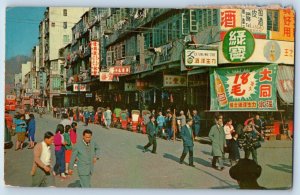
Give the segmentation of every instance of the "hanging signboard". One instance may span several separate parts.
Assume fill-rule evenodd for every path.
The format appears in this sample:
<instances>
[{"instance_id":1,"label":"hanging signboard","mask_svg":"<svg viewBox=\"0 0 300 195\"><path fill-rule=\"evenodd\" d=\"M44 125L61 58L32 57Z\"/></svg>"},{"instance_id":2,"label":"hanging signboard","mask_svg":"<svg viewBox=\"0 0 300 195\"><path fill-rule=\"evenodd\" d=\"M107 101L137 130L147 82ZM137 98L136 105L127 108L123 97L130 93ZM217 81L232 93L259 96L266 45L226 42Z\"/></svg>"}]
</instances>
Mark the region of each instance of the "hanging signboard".
<instances>
[{"instance_id":1,"label":"hanging signboard","mask_svg":"<svg viewBox=\"0 0 300 195\"><path fill-rule=\"evenodd\" d=\"M79 91L79 84L73 84L73 90L74 92Z\"/></svg>"},{"instance_id":2,"label":"hanging signboard","mask_svg":"<svg viewBox=\"0 0 300 195\"><path fill-rule=\"evenodd\" d=\"M241 27L245 28L251 32L252 33L261 33L266 35L267 31L267 10L265 9L242 9L241 12Z\"/></svg>"},{"instance_id":3,"label":"hanging signboard","mask_svg":"<svg viewBox=\"0 0 300 195\"><path fill-rule=\"evenodd\" d=\"M79 84L79 91L85 92L86 90L87 92L87 85L85 84Z\"/></svg>"},{"instance_id":4,"label":"hanging signboard","mask_svg":"<svg viewBox=\"0 0 300 195\"><path fill-rule=\"evenodd\" d=\"M136 83L125 83L124 90L127 91L136 91L137 89Z\"/></svg>"},{"instance_id":5,"label":"hanging signboard","mask_svg":"<svg viewBox=\"0 0 300 195\"><path fill-rule=\"evenodd\" d=\"M163 86L166 87L174 87L187 86L187 80L185 76L169 75L164 75Z\"/></svg>"},{"instance_id":6,"label":"hanging signboard","mask_svg":"<svg viewBox=\"0 0 300 195\"><path fill-rule=\"evenodd\" d=\"M210 110L213 111L223 110L226 111L249 111L258 110L256 111L264 110L277 111L277 105L276 80L278 67L277 63L265 66L250 66L246 67L224 68L214 68L210 69L210 83L211 101Z\"/></svg>"},{"instance_id":7,"label":"hanging signboard","mask_svg":"<svg viewBox=\"0 0 300 195\"><path fill-rule=\"evenodd\" d=\"M73 92L74 92L83 91L81 92L89 91L89 89L86 84L73 84Z\"/></svg>"},{"instance_id":8,"label":"hanging signboard","mask_svg":"<svg viewBox=\"0 0 300 195\"><path fill-rule=\"evenodd\" d=\"M99 70L100 61L99 46L99 42L97 41L92 41L90 42L91 46L91 76L98 76L99 74L100 68Z\"/></svg>"},{"instance_id":9,"label":"hanging signboard","mask_svg":"<svg viewBox=\"0 0 300 195\"><path fill-rule=\"evenodd\" d=\"M221 31L227 31L233 28L238 27L240 26L241 22L241 10L239 9L220 9L220 13Z\"/></svg>"},{"instance_id":10,"label":"hanging signboard","mask_svg":"<svg viewBox=\"0 0 300 195\"><path fill-rule=\"evenodd\" d=\"M112 74L108 72L100 72L100 81L106 82L119 81L118 77L113 75L114 74Z\"/></svg>"},{"instance_id":11,"label":"hanging signboard","mask_svg":"<svg viewBox=\"0 0 300 195\"><path fill-rule=\"evenodd\" d=\"M218 65L217 60L218 54L217 56L217 51L211 50L202 50L190 49L186 49L185 52L185 66L216 66Z\"/></svg>"},{"instance_id":12,"label":"hanging signboard","mask_svg":"<svg viewBox=\"0 0 300 195\"><path fill-rule=\"evenodd\" d=\"M130 74L130 66L114 66L109 68L109 73L114 75L115 76L126 75Z\"/></svg>"},{"instance_id":13,"label":"hanging signboard","mask_svg":"<svg viewBox=\"0 0 300 195\"><path fill-rule=\"evenodd\" d=\"M255 47L255 41L251 33L247 29L238 27L239 28L234 28L228 31L225 36L223 41L223 45L222 49L224 57L230 62L242 62L250 58L254 51Z\"/></svg>"},{"instance_id":14,"label":"hanging signboard","mask_svg":"<svg viewBox=\"0 0 300 195\"><path fill-rule=\"evenodd\" d=\"M294 65L295 52L294 48L295 44L294 42L284 41L271 40L255 39L255 43L256 47L252 55L246 60L243 62L268 63L285 64L289 64ZM226 64L231 62L225 58L225 53L222 52L223 48L222 48L224 44L220 42L218 62L220 64Z\"/></svg>"}]
</instances>

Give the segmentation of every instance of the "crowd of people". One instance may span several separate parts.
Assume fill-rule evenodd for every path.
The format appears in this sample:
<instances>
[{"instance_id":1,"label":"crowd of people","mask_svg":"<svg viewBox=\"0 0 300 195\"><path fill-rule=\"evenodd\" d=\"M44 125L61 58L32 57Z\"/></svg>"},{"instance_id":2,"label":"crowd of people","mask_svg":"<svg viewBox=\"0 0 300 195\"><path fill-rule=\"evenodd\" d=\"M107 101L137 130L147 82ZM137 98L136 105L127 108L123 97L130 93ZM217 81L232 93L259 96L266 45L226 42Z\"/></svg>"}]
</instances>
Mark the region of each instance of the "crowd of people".
<instances>
[{"instance_id":1,"label":"crowd of people","mask_svg":"<svg viewBox=\"0 0 300 195\"><path fill-rule=\"evenodd\" d=\"M83 133L83 140L77 144L77 125L80 120L87 126L92 122L101 124L107 128L112 126L113 118L117 118L117 122L121 122L123 117L127 118L132 117L128 111L117 108L112 112L108 106L106 109L98 109L95 113L88 110L72 109L73 108L66 109L60 114L61 120L56 129L55 134L48 132L45 133L43 142L36 144L35 139L35 130L36 128L34 114L27 112L15 115L13 119L11 131L16 133L17 137L15 147L16 151L24 148L24 141L27 136L29 143L28 149L34 149L34 164L32 170L33 181L32 186L41 186L50 185L49 175L58 175L62 178L66 178L73 173L74 166L78 166L80 181L82 187L91 187L90 180L95 160L99 158L99 148L96 142L91 141L92 133L89 129L85 129ZM246 120L242 131L237 131L233 125L233 120L229 118L224 120L222 115L216 115L214 124L211 128L208 136L212 144L212 168L220 171L224 170L224 162L226 153L228 153L229 166L234 167L238 164L241 158L240 151L242 148L245 153L244 159L249 159L251 153L254 162L258 165L257 150L261 145L260 143L263 139L263 123L260 119L258 113L256 116ZM146 152L150 146L153 146L151 152L156 154L158 148L156 139L159 137L168 140L176 138L182 140L183 148L179 163L183 164L185 157L189 152L189 166L194 167L194 157L193 153L194 141L199 139L199 134L201 130L200 122L201 120L197 110L193 110L191 115L188 110L186 117L184 111L180 111L178 116L168 108L164 115L162 111L155 112L155 110L141 114L142 119L140 125L144 125L148 136L148 143L143 147L143 152ZM55 157L55 166L50 170L49 155L49 149L52 144L54 145ZM57 109L53 109L53 117L57 117Z\"/></svg>"}]
</instances>

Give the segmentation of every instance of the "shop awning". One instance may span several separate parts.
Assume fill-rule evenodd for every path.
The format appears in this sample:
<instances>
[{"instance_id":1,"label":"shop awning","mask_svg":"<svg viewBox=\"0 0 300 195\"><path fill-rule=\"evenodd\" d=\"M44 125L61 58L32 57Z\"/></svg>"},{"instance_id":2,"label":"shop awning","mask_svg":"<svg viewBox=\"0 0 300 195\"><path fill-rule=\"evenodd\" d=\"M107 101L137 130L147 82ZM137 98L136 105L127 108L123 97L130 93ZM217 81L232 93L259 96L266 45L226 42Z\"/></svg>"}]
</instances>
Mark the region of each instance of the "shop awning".
<instances>
[{"instance_id":1,"label":"shop awning","mask_svg":"<svg viewBox=\"0 0 300 195\"><path fill-rule=\"evenodd\" d=\"M289 105L293 104L294 100L294 66L288 66L280 65L278 66L277 81L277 87L278 93L281 99L285 104Z\"/></svg>"}]
</instances>

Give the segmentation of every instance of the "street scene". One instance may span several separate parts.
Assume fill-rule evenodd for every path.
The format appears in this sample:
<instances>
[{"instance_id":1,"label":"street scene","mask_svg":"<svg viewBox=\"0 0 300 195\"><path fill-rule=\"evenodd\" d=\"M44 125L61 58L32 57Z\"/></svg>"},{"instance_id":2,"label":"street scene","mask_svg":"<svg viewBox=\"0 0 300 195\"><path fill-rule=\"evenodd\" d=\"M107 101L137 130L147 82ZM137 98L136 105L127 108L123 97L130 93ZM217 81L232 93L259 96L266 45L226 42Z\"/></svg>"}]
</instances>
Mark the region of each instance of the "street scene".
<instances>
[{"instance_id":1,"label":"street scene","mask_svg":"<svg viewBox=\"0 0 300 195\"><path fill-rule=\"evenodd\" d=\"M295 12L292 6L268 5L263 7L235 5L236 6L194 7L184 9L69 7L16 7L7 9L5 92L5 111L4 174L5 184L9 186L39 187L100 188L146 188L191 189L262 189L288 190L293 187L294 102L295 32ZM17 27L29 30L20 36L13 33Z\"/></svg>"}]
</instances>

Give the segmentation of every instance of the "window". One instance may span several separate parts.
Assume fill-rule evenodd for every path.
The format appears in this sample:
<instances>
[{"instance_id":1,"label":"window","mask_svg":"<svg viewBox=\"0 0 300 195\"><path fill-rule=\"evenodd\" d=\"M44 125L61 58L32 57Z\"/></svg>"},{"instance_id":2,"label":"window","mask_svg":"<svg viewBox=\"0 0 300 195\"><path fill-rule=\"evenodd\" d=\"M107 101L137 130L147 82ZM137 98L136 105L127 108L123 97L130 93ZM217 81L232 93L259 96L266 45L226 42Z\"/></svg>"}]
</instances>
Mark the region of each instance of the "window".
<instances>
[{"instance_id":1,"label":"window","mask_svg":"<svg viewBox=\"0 0 300 195\"><path fill-rule=\"evenodd\" d=\"M173 36L173 23L171 22L169 23L168 24L168 41L171 41L175 39Z\"/></svg>"},{"instance_id":2,"label":"window","mask_svg":"<svg viewBox=\"0 0 300 195\"><path fill-rule=\"evenodd\" d=\"M189 21L190 25L190 32L197 32L198 30L197 19L196 15L196 11L194 10L190 10L190 23Z\"/></svg>"},{"instance_id":3,"label":"window","mask_svg":"<svg viewBox=\"0 0 300 195\"><path fill-rule=\"evenodd\" d=\"M267 30L274 31L279 31L279 11L277 10L268 10L267 13Z\"/></svg>"},{"instance_id":4,"label":"window","mask_svg":"<svg viewBox=\"0 0 300 195\"><path fill-rule=\"evenodd\" d=\"M65 44L69 43L69 35L63 35L63 43Z\"/></svg>"},{"instance_id":5,"label":"window","mask_svg":"<svg viewBox=\"0 0 300 195\"><path fill-rule=\"evenodd\" d=\"M63 9L63 16L67 16L67 9Z\"/></svg>"},{"instance_id":6,"label":"window","mask_svg":"<svg viewBox=\"0 0 300 195\"><path fill-rule=\"evenodd\" d=\"M51 25L51 27L55 27L55 22L52 22Z\"/></svg>"},{"instance_id":7,"label":"window","mask_svg":"<svg viewBox=\"0 0 300 195\"><path fill-rule=\"evenodd\" d=\"M182 13L182 29L181 27L182 33L181 31L182 35L187 35L189 32L189 22L187 13Z\"/></svg>"},{"instance_id":8,"label":"window","mask_svg":"<svg viewBox=\"0 0 300 195\"><path fill-rule=\"evenodd\" d=\"M66 29L67 29L67 22L63 22L63 28Z\"/></svg>"},{"instance_id":9,"label":"window","mask_svg":"<svg viewBox=\"0 0 300 195\"><path fill-rule=\"evenodd\" d=\"M200 9L199 8L197 17L198 19L198 29L201 30L202 30L207 27L212 26L217 26L218 24L218 10L216 9Z\"/></svg>"}]
</instances>

